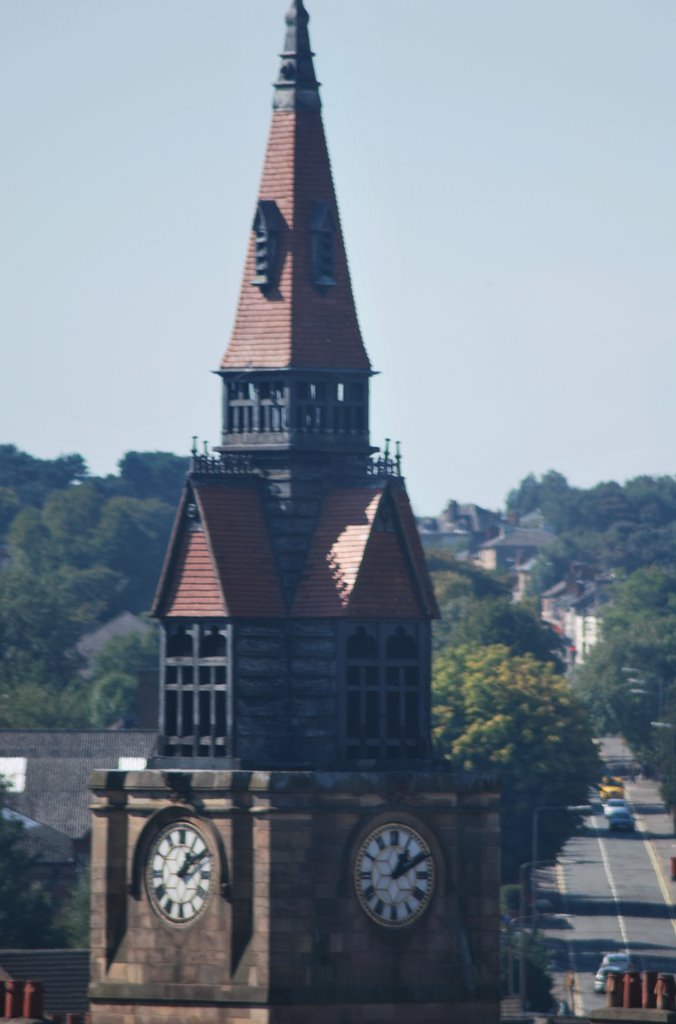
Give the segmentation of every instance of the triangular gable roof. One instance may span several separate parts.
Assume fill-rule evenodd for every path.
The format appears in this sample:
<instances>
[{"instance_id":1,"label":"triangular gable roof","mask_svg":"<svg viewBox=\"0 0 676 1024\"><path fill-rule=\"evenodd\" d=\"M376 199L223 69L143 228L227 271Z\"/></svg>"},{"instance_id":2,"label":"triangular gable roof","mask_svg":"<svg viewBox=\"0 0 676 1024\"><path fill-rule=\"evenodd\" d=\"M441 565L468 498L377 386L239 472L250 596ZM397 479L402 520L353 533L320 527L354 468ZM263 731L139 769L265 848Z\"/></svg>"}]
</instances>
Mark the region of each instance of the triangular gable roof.
<instances>
[{"instance_id":1,"label":"triangular gable roof","mask_svg":"<svg viewBox=\"0 0 676 1024\"><path fill-rule=\"evenodd\" d=\"M401 488L384 485L379 487L342 488L330 491L325 498L291 614L303 617L429 618L438 614L414 520L405 493ZM391 527L383 530L377 528L378 515L386 504L393 515Z\"/></svg>"},{"instance_id":2,"label":"triangular gable roof","mask_svg":"<svg viewBox=\"0 0 676 1024\"><path fill-rule=\"evenodd\" d=\"M181 501L152 612L159 617L279 617L285 615L285 607L262 504L258 479L209 484L193 480L188 482ZM203 529L194 531L189 529L185 514L186 506L194 497Z\"/></svg>"}]
</instances>

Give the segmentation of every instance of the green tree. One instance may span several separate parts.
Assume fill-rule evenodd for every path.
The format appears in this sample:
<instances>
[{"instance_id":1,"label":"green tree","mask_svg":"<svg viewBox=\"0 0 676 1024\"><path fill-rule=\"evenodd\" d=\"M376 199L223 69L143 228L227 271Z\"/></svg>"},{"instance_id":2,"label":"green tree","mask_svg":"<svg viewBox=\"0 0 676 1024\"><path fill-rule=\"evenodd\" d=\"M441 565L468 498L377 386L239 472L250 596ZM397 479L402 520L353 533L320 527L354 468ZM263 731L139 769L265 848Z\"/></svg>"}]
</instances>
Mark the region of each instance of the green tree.
<instances>
[{"instance_id":1,"label":"green tree","mask_svg":"<svg viewBox=\"0 0 676 1024\"><path fill-rule=\"evenodd\" d=\"M533 812L538 807L586 803L589 786L595 782L601 770L586 712L571 693L568 683L551 665L537 661L532 655L512 656L507 646L496 645L484 648L465 647L446 650L435 658L433 685L434 736L440 751L460 770L496 772L502 782L502 852L503 878L508 881L516 880L519 865L530 859L530 841ZM576 825L570 816L563 813L542 816L539 852L542 858L553 857Z\"/></svg>"},{"instance_id":2,"label":"green tree","mask_svg":"<svg viewBox=\"0 0 676 1024\"><path fill-rule=\"evenodd\" d=\"M13 519L22 506L19 498L15 491L8 487L0 486L0 538L5 537Z\"/></svg>"},{"instance_id":3,"label":"green tree","mask_svg":"<svg viewBox=\"0 0 676 1024\"><path fill-rule=\"evenodd\" d=\"M35 860L27 853L24 838L24 827L21 819L6 808L6 784L0 776L0 948L42 948L60 945L62 941L61 931L55 926L53 905L44 887L32 879Z\"/></svg>"},{"instance_id":4,"label":"green tree","mask_svg":"<svg viewBox=\"0 0 676 1024\"><path fill-rule=\"evenodd\" d=\"M89 703L92 724L104 728L121 719L133 720L134 716L139 673L157 668L158 660L158 632L156 627L144 633L135 633L112 639L93 661Z\"/></svg>"},{"instance_id":5,"label":"green tree","mask_svg":"<svg viewBox=\"0 0 676 1024\"><path fill-rule=\"evenodd\" d=\"M19 450L14 444L0 445L0 479L5 487L13 489L23 503L40 507L49 493L54 490L63 488L74 482L82 481L88 475L85 460L78 454L65 455L52 460L41 460Z\"/></svg>"},{"instance_id":6,"label":"green tree","mask_svg":"<svg viewBox=\"0 0 676 1024\"><path fill-rule=\"evenodd\" d=\"M137 612L147 611L151 602L161 567L176 509L163 502L152 499L142 500L134 498L119 497L110 499L103 506L97 537L99 561L126 579L126 584L122 595L127 609Z\"/></svg>"},{"instance_id":7,"label":"green tree","mask_svg":"<svg viewBox=\"0 0 676 1024\"><path fill-rule=\"evenodd\" d=\"M125 494L140 499L158 499L173 507L178 502L189 466L189 460L185 457L165 452L140 452L132 451L126 453L119 463L120 481Z\"/></svg>"},{"instance_id":8,"label":"green tree","mask_svg":"<svg viewBox=\"0 0 676 1024\"><path fill-rule=\"evenodd\" d=\"M655 733L650 723L668 711L676 698L673 681L676 677L676 569L653 566L640 569L615 585L611 604L604 613L602 638L576 672L575 691L588 707L597 733L620 732L641 758L651 760L655 744Z\"/></svg>"},{"instance_id":9,"label":"green tree","mask_svg":"<svg viewBox=\"0 0 676 1024\"><path fill-rule=\"evenodd\" d=\"M80 663L74 648L82 629L82 623L59 573L52 570L37 574L24 553L15 551L9 565L0 574L0 726L5 728L76 727L87 724L87 711L81 695L82 681L78 674Z\"/></svg>"},{"instance_id":10,"label":"green tree","mask_svg":"<svg viewBox=\"0 0 676 1024\"><path fill-rule=\"evenodd\" d=\"M60 913L60 927L64 937L64 944L69 947L82 949L89 947L90 929L90 907L91 897L90 872L89 865L81 870L70 898Z\"/></svg>"},{"instance_id":11,"label":"green tree","mask_svg":"<svg viewBox=\"0 0 676 1024\"><path fill-rule=\"evenodd\" d=\"M505 644L513 654L531 653L537 658L559 665L560 639L544 622L529 603L514 604L508 585L493 574L465 562L458 561L446 552L434 550L428 557L428 561L442 618L434 627L434 647L441 652L448 646Z\"/></svg>"}]
</instances>

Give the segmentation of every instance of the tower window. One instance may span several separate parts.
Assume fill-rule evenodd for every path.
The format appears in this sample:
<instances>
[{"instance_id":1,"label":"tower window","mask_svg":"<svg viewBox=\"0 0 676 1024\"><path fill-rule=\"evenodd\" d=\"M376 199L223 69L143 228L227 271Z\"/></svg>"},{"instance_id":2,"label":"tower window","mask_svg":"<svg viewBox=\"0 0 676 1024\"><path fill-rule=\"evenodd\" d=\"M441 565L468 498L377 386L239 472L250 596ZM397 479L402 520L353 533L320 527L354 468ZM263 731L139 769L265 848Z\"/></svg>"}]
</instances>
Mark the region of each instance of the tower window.
<instances>
[{"instance_id":1,"label":"tower window","mask_svg":"<svg viewBox=\"0 0 676 1024\"><path fill-rule=\"evenodd\" d=\"M279 236L283 221L279 210L275 202L271 200L260 200L257 207L253 225L253 229L255 236L255 269L251 284L257 286L264 292L276 284L278 267Z\"/></svg>"},{"instance_id":2,"label":"tower window","mask_svg":"<svg viewBox=\"0 0 676 1024\"><path fill-rule=\"evenodd\" d=\"M166 656L163 668L163 714L162 729L166 755L223 757L228 751L227 695L228 685L228 628L224 622L198 622L168 623L165 627L167 631Z\"/></svg>"},{"instance_id":3,"label":"tower window","mask_svg":"<svg viewBox=\"0 0 676 1024\"><path fill-rule=\"evenodd\" d=\"M362 759L384 758L392 760L417 758L425 755L426 745L424 726L419 648L416 635L403 625L393 629L359 626L346 638L345 713L345 739L347 757Z\"/></svg>"},{"instance_id":4,"label":"tower window","mask_svg":"<svg viewBox=\"0 0 676 1024\"><path fill-rule=\"evenodd\" d=\"M310 222L311 254L311 266L313 282L319 289L336 285L334 277L334 247L335 226L333 213L330 204L326 201L314 202Z\"/></svg>"}]
</instances>

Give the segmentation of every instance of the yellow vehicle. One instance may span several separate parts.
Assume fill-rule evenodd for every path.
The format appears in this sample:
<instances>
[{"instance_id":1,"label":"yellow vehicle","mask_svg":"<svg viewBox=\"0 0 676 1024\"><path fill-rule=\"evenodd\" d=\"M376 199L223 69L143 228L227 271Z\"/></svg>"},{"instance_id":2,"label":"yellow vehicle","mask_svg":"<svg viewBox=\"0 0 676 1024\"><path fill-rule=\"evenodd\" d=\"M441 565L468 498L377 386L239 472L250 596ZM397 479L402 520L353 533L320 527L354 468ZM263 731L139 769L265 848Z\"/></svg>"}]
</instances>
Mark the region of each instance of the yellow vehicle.
<instances>
[{"instance_id":1,"label":"yellow vehicle","mask_svg":"<svg viewBox=\"0 0 676 1024\"><path fill-rule=\"evenodd\" d=\"M623 779L618 776L604 776L598 788L601 801L604 802L612 798L624 798L624 786Z\"/></svg>"}]
</instances>

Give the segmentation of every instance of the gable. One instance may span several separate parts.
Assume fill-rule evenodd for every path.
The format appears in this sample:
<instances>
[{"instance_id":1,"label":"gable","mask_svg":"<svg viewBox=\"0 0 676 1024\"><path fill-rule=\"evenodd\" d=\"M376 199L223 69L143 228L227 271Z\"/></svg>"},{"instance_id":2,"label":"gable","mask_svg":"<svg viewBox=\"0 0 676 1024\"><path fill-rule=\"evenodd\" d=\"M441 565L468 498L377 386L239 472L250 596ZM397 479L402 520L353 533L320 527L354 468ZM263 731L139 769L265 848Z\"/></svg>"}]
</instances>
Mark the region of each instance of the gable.
<instances>
[{"instance_id":1,"label":"gable","mask_svg":"<svg viewBox=\"0 0 676 1024\"><path fill-rule=\"evenodd\" d=\"M263 508L258 478L246 481L225 479L216 483L207 483L191 478L182 497L152 612L156 617L209 618L238 617L279 617L285 614L283 596Z\"/></svg>"},{"instance_id":2,"label":"gable","mask_svg":"<svg viewBox=\"0 0 676 1024\"><path fill-rule=\"evenodd\" d=\"M202 532L185 532L179 540L176 554L167 583L167 595L162 614L167 617L180 617L207 616L224 617L226 612L218 578L208 547L206 535Z\"/></svg>"},{"instance_id":3,"label":"gable","mask_svg":"<svg viewBox=\"0 0 676 1024\"><path fill-rule=\"evenodd\" d=\"M372 532L367 544L359 574L349 605L349 616L364 617L418 619L426 617L425 612L418 598L409 563L402 548L401 541L394 529Z\"/></svg>"}]
</instances>

